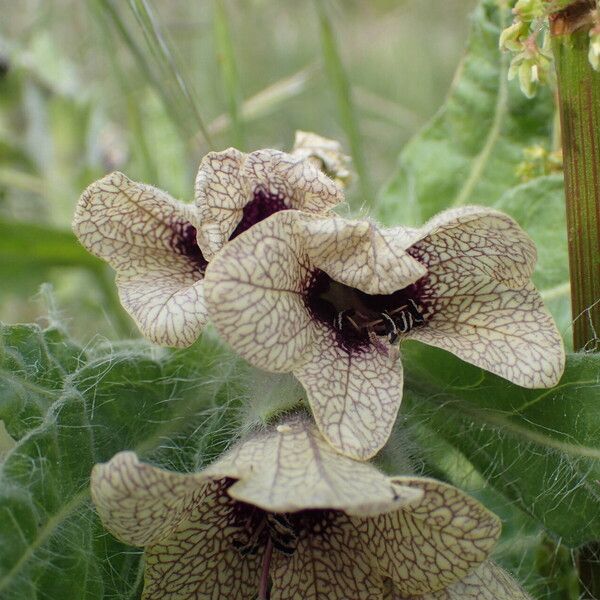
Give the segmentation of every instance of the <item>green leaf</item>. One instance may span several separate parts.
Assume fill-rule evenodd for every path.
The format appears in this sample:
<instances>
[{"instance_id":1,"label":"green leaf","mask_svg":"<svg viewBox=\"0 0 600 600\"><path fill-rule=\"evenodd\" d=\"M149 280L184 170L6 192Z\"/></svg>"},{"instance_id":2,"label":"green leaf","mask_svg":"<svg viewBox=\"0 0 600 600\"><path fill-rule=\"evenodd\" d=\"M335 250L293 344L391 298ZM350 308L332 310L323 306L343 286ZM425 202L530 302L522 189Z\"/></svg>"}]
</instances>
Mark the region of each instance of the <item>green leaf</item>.
<instances>
[{"instance_id":1,"label":"green leaf","mask_svg":"<svg viewBox=\"0 0 600 600\"><path fill-rule=\"evenodd\" d=\"M88 486L91 469L96 462L108 460L116 451L131 449L155 460L188 470L205 457L195 457L195 449L214 427L231 427L233 415L225 382L232 362L218 345L207 336L186 353L159 351L142 344L126 344L119 348L100 345L82 350L58 329L43 330L33 325L2 326L0 334L2 352L0 366L0 417L5 421L7 433L17 441L0 466L0 597L21 600L40 598L132 598L139 583L139 552L121 544L103 530L90 503Z\"/></svg>"},{"instance_id":2,"label":"green leaf","mask_svg":"<svg viewBox=\"0 0 600 600\"><path fill-rule=\"evenodd\" d=\"M85 353L76 345L70 342L62 333L55 329L43 332L36 325L24 325L16 327L0 326L0 416L13 438L20 439L30 430L40 424L45 417L48 409L60 396L66 372L74 370L81 360L85 360Z\"/></svg>"},{"instance_id":3,"label":"green leaf","mask_svg":"<svg viewBox=\"0 0 600 600\"><path fill-rule=\"evenodd\" d=\"M570 546L577 546L589 540L600 539L600 520L597 515L600 492L600 413L597 406L600 395L600 355L569 354L564 375L556 387L548 390L532 390L519 387L459 360L449 353L416 343L408 343L405 347L406 383L407 417L422 426L424 422L431 431L458 449L490 484Z\"/></svg>"},{"instance_id":4,"label":"green leaf","mask_svg":"<svg viewBox=\"0 0 600 600\"><path fill-rule=\"evenodd\" d=\"M419 444L419 459L424 462L424 475L447 481L476 498L502 519L502 534L493 551L492 559L505 567L523 584L532 597L547 600L563 600L580 596L565 596L562 581L574 579L577 585L577 573L572 558L572 550L549 537L539 521L524 512L493 487L489 486L468 460L453 446L447 442L432 428L423 423L415 424L411 418L410 438ZM404 443L399 446L406 448L406 423L403 427L396 428L394 437L404 435ZM386 471L390 474L407 471L403 466Z\"/></svg>"},{"instance_id":5,"label":"green leaf","mask_svg":"<svg viewBox=\"0 0 600 600\"><path fill-rule=\"evenodd\" d=\"M527 100L521 93L516 82L507 82L509 56L498 51L498 40L501 29L510 21L510 11L506 5L495 0L483 0L476 8L466 54L457 74L447 101L430 124L408 143L401 154L397 171L379 196L379 215L386 223L420 224L444 208L468 204L493 205L507 190L519 183L515 168L523 160L522 149L537 143L550 143L553 109L551 93L544 89L534 101Z\"/></svg>"},{"instance_id":6,"label":"green leaf","mask_svg":"<svg viewBox=\"0 0 600 600\"><path fill-rule=\"evenodd\" d=\"M564 194L564 184L562 175L552 175L538 178L509 190L492 206L497 209L512 215L534 240L538 253L538 259L533 279L545 302L554 317L566 343L572 345L570 292L568 261L567 231Z\"/></svg>"}]
</instances>

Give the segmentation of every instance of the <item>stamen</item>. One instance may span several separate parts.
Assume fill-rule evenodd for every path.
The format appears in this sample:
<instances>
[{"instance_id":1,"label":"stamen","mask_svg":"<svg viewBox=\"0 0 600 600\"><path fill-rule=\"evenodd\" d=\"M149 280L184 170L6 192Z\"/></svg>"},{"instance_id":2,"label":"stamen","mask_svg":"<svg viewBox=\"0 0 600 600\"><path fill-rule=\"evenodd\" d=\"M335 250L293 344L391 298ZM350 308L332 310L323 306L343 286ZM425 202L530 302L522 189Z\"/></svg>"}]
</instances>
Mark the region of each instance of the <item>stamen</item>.
<instances>
[{"instance_id":1,"label":"stamen","mask_svg":"<svg viewBox=\"0 0 600 600\"><path fill-rule=\"evenodd\" d=\"M388 311L388 314L391 315L395 314L409 307L407 305L403 305L401 306L396 308L390 311ZM413 304L414 305L416 306L413 300L410 300Z\"/></svg>"},{"instance_id":2,"label":"stamen","mask_svg":"<svg viewBox=\"0 0 600 600\"><path fill-rule=\"evenodd\" d=\"M426 278L390 294L369 294L332 280L326 273L318 269L313 269L306 284L304 301L313 318L329 327L335 334L335 339L340 346L348 351L361 351L369 345L374 336L387 337L391 345L395 344L400 336L425 323L429 302L423 292Z\"/></svg>"},{"instance_id":3,"label":"stamen","mask_svg":"<svg viewBox=\"0 0 600 600\"><path fill-rule=\"evenodd\" d=\"M412 305L415 311L419 312L417 313L422 313L423 311L422 307L418 306L414 300L413 299L409 299L409 301Z\"/></svg>"},{"instance_id":4,"label":"stamen","mask_svg":"<svg viewBox=\"0 0 600 600\"><path fill-rule=\"evenodd\" d=\"M395 321L386 313L382 311L381 315L383 319L386 323L386 328L389 338L390 343L394 343L398 337L398 332Z\"/></svg>"},{"instance_id":5,"label":"stamen","mask_svg":"<svg viewBox=\"0 0 600 600\"><path fill-rule=\"evenodd\" d=\"M367 329L371 329L376 326L383 325L384 325L383 319L375 319L377 320L368 321L362 324L363 327Z\"/></svg>"},{"instance_id":6,"label":"stamen","mask_svg":"<svg viewBox=\"0 0 600 600\"><path fill-rule=\"evenodd\" d=\"M269 582L270 566L273 550L273 543L270 537L268 537L263 558L262 569L258 594L258 600L269 600Z\"/></svg>"},{"instance_id":7,"label":"stamen","mask_svg":"<svg viewBox=\"0 0 600 600\"><path fill-rule=\"evenodd\" d=\"M360 331L360 328L353 319L349 316L346 317L346 318L352 325L356 330L356 331Z\"/></svg>"},{"instance_id":8,"label":"stamen","mask_svg":"<svg viewBox=\"0 0 600 600\"><path fill-rule=\"evenodd\" d=\"M407 332L410 328L409 324L408 324L406 316L406 312L402 312L400 316L401 316L402 320L402 325L399 330L403 333Z\"/></svg>"},{"instance_id":9,"label":"stamen","mask_svg":"<svg viewBox=\"0 0 600 600\"><path fill-rule=\"evenodd\" d=\"M335 323L335 327L340 331L342 330L343 326L343 321L344 317L348 311L349 310L343 310L338 313L336 319Z\"/></svg>"}]
</instances>

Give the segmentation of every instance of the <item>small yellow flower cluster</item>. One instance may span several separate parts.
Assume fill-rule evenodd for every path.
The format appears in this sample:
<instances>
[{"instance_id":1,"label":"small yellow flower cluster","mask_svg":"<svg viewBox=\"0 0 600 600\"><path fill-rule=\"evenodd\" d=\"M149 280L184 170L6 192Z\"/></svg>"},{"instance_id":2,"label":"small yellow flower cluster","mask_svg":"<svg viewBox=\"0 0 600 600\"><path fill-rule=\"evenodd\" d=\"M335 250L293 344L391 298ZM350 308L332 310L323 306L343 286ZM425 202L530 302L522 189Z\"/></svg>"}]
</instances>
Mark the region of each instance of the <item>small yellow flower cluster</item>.
<instances>
[{"instance_id":1,"label":"small yellow flower cluster","mask_svg":"<svg viewBox=\"0 0 600 600\"><path fill-rule=\"evenodd\" d=\"M369 219L348 220L332 212L344 198L343 183L349 178L348 162L338 143L301 132L291 153L265 149L246 154L233 148L208 154L199 165L193 205L180 202L161 191L115 172L92 184L81 196L74 219L74 231L84 246L115 268L121 301L148 340L167 346L190 346L209 322L232 349L255 367L271 373L292 373L304 388L312 416L294 415L251 435L202 472L188 475L171 473L140 463L133 453L121 453L93 470L92 495L105 526L126 543L146 547L144 600L240 599L281 600L307 599L360 600L527 599L516 583L487 558L500 532L499 520L473 499L448 484L417 477L386 477L367 461L386 444L400 407L403 383L399 344L411 339L442 348L471 363L525 387L551 387L557 383L565 366L561 336L530 280L536 260L536 246L514 220L499 211L474 206L444 211L419 228L382 228Z\"/></svg>"},{"instance_id":2,"label":"small yellow flower cluster","mask_svg":"<svg viewBox=\"0 0 600 600\"><path fill-rule=\"evenodd\" d=\"M508 72L509 81L518 76L519 84L524 95L528 98L534 97L540 84L547 82L549 77L552 58L550 47L550 37L546 21L547 7L544 0L518 0L513 9L514 19L513 23L502 31L499 42L500 50L510 51L514 54ZM539 40L542 35L543 42L540 47Z\"/></svg>"},{"instance_id":3,"label":"small yellow flower cluster","mask_svg":"<svg viewBox=\"0 0 600 600\"><path fill-rule=\"evenodd\" d=\"M578 4L570 0L556 0L552 3L545 0L518 0L513 9L514 18L513 23L502 31L499 40L499 49L513 53L508 73L509 81L518 76L520 87L524 95L529 98L534 97L538 88L549 80L551 74L552 60L548 19L563 11L567 12L570 5ZM577 16L575 28L585 24L590 27L588 58L593 70L600 71L600 10L586 6L583 14Z\"/></svg>"},{"instance_id":4,"label":"small yellow flower cluster","mask_svg":"<svg viewBox=\"0 0 600 600\"><path fill-rule=\"evenodd\" d=\"M523 160L517 165L516 174L522 182L526 182L541 176L548 175L554 173L561 172L563 168L562 150L550 151L543 146L539 145L528 146L523 149Z\"/></svg>"}]
</instances>

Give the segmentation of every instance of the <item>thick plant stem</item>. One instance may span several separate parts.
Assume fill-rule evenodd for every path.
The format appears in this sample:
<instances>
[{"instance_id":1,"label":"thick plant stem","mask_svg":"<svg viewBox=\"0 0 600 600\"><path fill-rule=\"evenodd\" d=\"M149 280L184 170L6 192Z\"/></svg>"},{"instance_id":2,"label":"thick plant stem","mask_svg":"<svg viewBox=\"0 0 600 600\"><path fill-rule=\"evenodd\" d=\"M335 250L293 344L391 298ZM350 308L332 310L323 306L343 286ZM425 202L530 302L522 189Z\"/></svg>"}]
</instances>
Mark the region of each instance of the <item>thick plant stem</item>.
<instances>
[{"instance_id":1,"label":"thick plant stem","mask_svg":"<svg viewBox=\"0 0 600 600\"><path fill-rule=\"evenodd\" d=\"M576 350L600 351L600 114L600 73L595 72L588 61L589 27L583 26L572 32L557 16L552 22L553 40L553 49L556 65L561 119L569 250L574 346Z\"/></svg>"},{"instance_id":2,"label":"thick plant stem","mask_svg":"<svg viewBox=\"0 0 600 600\"><path fill-rule=\"evenodd\" d=\"M574 349L580 351L600 351L600 87L600 73L593 70L588 58L590 28L593 24L595 4L592 0L578 0L568 5L566 9L551 16L552 44L556 67L561 121L569 250ZM600 598L600 544L596 542L584 545L578 552L578 568L585 598Z\"/></svg>"}]
</instances>

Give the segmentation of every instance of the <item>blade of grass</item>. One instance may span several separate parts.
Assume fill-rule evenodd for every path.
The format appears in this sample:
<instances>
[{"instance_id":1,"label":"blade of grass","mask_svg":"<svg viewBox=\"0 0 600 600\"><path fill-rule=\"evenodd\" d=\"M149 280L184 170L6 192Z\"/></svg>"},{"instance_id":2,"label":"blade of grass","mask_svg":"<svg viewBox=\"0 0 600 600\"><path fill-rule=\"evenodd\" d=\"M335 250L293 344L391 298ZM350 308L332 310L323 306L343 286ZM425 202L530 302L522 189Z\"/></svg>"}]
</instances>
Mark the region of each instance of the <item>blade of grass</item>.
<instances>
[{"instance_id":1,"label":"blade of grass","mask_svg":"<svg viewBox=\"0 0 600 600\"><path fill-rule=\"evenodd\" d=\"M167 114L178 130L183 141L188 142L191 125L185 111L176 108L180 105L180 98L177 94L173 96L169 87L161 78L155 74L145 55L127 26L119 11L110 0L94 0L97 6L110 20L125 45L133 57L139 70L148 84L158 96ZM192 141L197 144L196 140Z\"/></svg>"},{"instance_id":2,"label":"blade of grass","mask_svg":"<svg viewBox=\"0 0 600 600\"><path fill-rule=\"evenodd\" d=\"M234 141L237 148L244 150L244 137L243 124L241 116L241 100L243 96L237 70L228 15L223 0L215 0L213 5L214 31L218 65L220 70L228 105L230 121L232 126Z\"/></svg>"},{"instance_id":3,"label":"blade of grass","mask_svg":"<svg viewBox=\"0 0 600 600\"><path fill-rule=\"evenodd\" d=\"M71 231L28 222L0 219L0 276L12 276L38 269L50 269L54 267L74 267L86 269L93 275L98 288L102 294L105 307L117 334L130 337L132 330L131 322L120 303L114 283L114 277L104 263L84 249Z\"/></svg>"},{"instance_id":4,"label":"blade of grass","mask_svg":"<svg viewBox=\"0 0 600 600\"><path fill-rule=\"evenodd\" d=\"M113 34L105 15L96 4L97 19L101 32L101 39L112 68L126 101L132 141L137 148L141 159L142 167L144 171L143 176L144 181L158 185L158 172L156 164L148 146L139 107L139 103L135 98L135 91L128 81L117 59L116 54L113 50L114 39Z\"/></svg>"},{"instance_id":5,"label":"blade of grass","mask_svg":"<svg viewBox=\"0 0 600 600\"><path fill-rule=\"evenodd\" d=\"M314 0L319 20L321 42L324 62L328 78L336 96L339 119L348 139L355 169L359 177L359 184L363 203L369 204L373 197L371 192L372 188L364 156L356 111L353 103L351 86L341 59L332 25L322 0Z\"/></svg>"},{"instance_id":6,"label":"blade of grass","mask_svg":"<svg viewBox=\"0 0 600 600\"><path fill-rule=\"evenodd\" d=\"M202 133L208 145L212 146L208 132L198 109L198 102L191 87L187 82L171 48L162 32L158 20L155 16L147 0L129 0L128 4L139 24L145 37L148 48L163 71L163 75L171 79L179 90L180 96L185 101L190 114L196 122L197 126Z\"/></svg>"},{"instance_id":7,"label":"blade of grass","mask_svg":"<svg viewBox=\"0 0 600 600\"><path fill-rule=\"evenodd\" d=\"M308 87L319 70L318 65L314 64L306 67L287 77L283 78L268 86L254 95L242 102L239 113L242 120L247 123L272 113L288 100L302 94ZM222 133L232 126L230 114L224 113L214 119L208 126L209 133L214 136Z\"/></svg>"},{"instance_id":8,"label":"blade of grass","mask_svg":"<svg viewBox=\"0 0 600 600\"><path fill-rule=\"evenodd\" d=\"M96 0L97 7L108 16L128 49L132 55L143 76L160 98L167 113L171 118L174 124L179 128L181 132L185 131L185 123L183 123L179 114L173 109L174 105L165 88L160 82L153 72L144 54L134 39L117 9L113 5L111 0Z\"/></svg>"}]
</instances>

